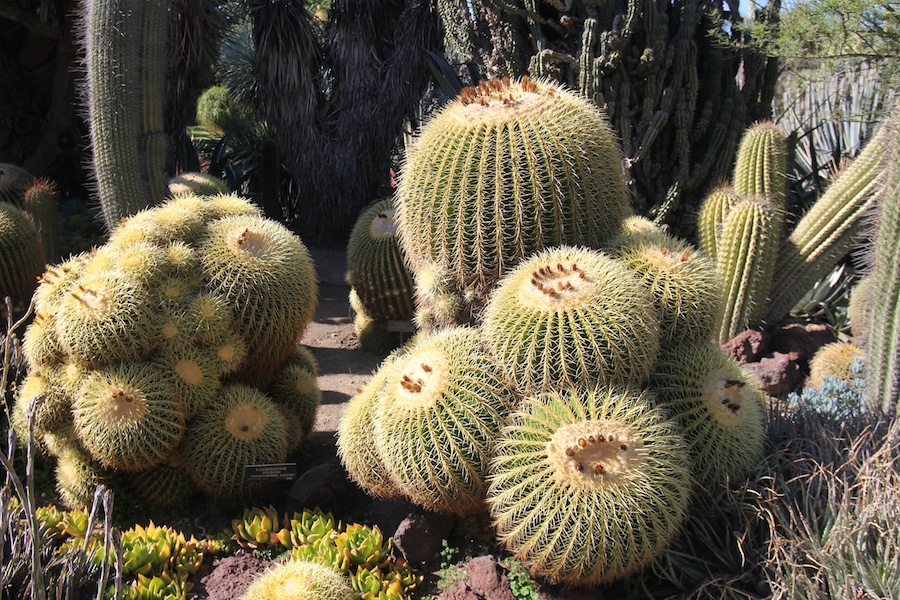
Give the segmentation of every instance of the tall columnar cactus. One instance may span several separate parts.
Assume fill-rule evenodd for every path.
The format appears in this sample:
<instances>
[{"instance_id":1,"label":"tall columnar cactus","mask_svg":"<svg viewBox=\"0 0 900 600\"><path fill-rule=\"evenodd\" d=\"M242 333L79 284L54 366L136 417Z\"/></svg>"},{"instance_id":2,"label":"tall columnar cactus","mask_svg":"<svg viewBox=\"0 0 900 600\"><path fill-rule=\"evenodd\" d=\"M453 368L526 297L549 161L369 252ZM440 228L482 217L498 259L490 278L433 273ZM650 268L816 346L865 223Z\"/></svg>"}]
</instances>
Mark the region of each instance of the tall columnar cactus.
<instances>
[{"instance_id":1,"label":"tall columnar cactus","mask_svg":"<svg viewBox=\"0 0 900 600\"><path fill-rule=\"evenodd\" d=\"M854 344L861 348L866 347L872 306L872 293L874 289L874 277L870 272L858 280L851 291L847 311L848 318Z\"/></svg>"},{"instance_id":2,"label":"tall columnar cactus","mask_svg":"<svg viewBox=\"0 0 900 600\"><path fill-rule=\"evenodd\" d=\"M759 195L769 200L782 209L785 209L787 186L787 157L788 153L786 136L773 121L763 121L753 125L744 132L738 148L733 180L734 191L740 197Z\"/></svg>"},{"instance_id":3,"label":"tall columnar cactus","mask_svg":"<svg viewBox=\"0 0 900 600\"><path fill-rule=\"evenodd\" d=\"M725 308L718 332L719 342L726 342L749 325L761 319L765 312L778 253L782 243L783 213L774 201L762 196L749 196L744 198L731 209L723 223L718 247L717 270L725 300Z\"/></svg>"},{"instance_id":4,"label":"tall columnar cactus","mask_svg":"<svg viewBox=\"0 0 900 600\"><path fill-rule=\"evenodd\" d=\"M482 333L476 329L459 325L417 338L398 359L382 366L389 369L387 379L376 393L377 397L372 416L375 447L392 480L411 501L434 511L462 515L484 511L484 496L487 486L488 465L494 441L515 401L512 393L500 378L494 358L482 347Z\"/></svg>"},{"instance_id":5,"label":"tall columnar cactus","mask_svg":"<svg viewBox=\"0 0 900 600\"><path fill-rule=\"evenodd\" d=\"M20 208L7 202L0 202L0 298L8 296L15 301L26 301L32 294L37 286L37 278L45 268L45 261L38 231L32 219Z\"/></svg>"},{"instance_id":6,"label":"tall columnar cactus","mask_svg":"<svg viewBox=\"0 0 900 600\"><path fill-rule=\"evenodd\" d=\"M47 180L38 179L25 190L22 202L22 208L31 215L39 231L45 258L48 263L55 263L59 258L59 209L55 186Z\"/></svg>"},{"instance_id":7,"label":"tall columnar cactus","mask_svg":"<svg viewBox=\"0 0 900 600\"><path fill-rule=\"evenodd\" d=\"M83 28L86 73L85 92L93 157L93 172L98 188L99 200L107 228L111 230L124 218L164 199L167 191L166 162L169 142L164 130L164 79L166 71L168 4L163 0L91 0L84 3Z\"/></svg>"},{"instance_id":8,"label":"tall columnar cactus","mask_svg":"<svg viewBox=\"0 0 900 600\"><path fill-rule=\"evenodd\" d=\"M536 393L568 386L605 384L639 385L646 381L659 349L659 314L648 291L626 265L604 253L590 249L562 246L538 252L504 276L492 294L486 309L482 329L510 382L526 393Z\"/></svg>"},{"instance_id":9,"label":"tall columnar cactus","mask_svg":"<svg viewBox=\"0 0 900 600\"><path fill-rule=\"evenodd\" d=\"M785 316L812 286L815 282L823 277L855 246L863 241L867 215L871 214L876 201L884 166L884 156L888 148L887 127L881 127L848 168L843 171L799 221L782 246L776 263L768 309L765 315L766 321L775 322Z\"/></svg>"},{"instance_id":10,"label":"tall columnar cactus","mask_svg":"<svg viewBox=\"0 0 900 600\"><path fill-rule=\"evenodd\" d=\"M424 126L407 155L397 192L397 206L401 244L414 275L434 262L448 271L462 308L456 322L477 321L490 289L502 275L532 253L546 247L566 244L597 247L617 233L621 222L630 212L620 150L604 114L594 104L556 84L524 78L517 80L491 80L465 90Z\"/></svg>"},{"instance_id":11,"label":"tall columnar cactus","mask_svg":"<svg viewBox=\"0 0 900 600\"><path fill-rule=\"evenodd\" d=\"M487 500L497 536L504 546L535 573L552 580L582 587L619 580L655 560L680 528L686 510L691 486L689 453L678 428L645 392L605 387L573 389L527 398L502 430L495 447Z\"/></svg>"},{"instance_id":12,"label":"tall columnar cactus","mask_svg":"<svg viewBox=\"0 0 900 600\"><path fill-rule=\"evenodd\" d=\"M736 193L733 186L727 184L723 184L718 186L708 195L704 199L700 206L697 218L697 229L700 248L712 259L716 259L718 254L718 245L722 224L731 208L739 202L740 198Z\"/></svg>"},{"instance_id":13,"label":"tall columnar cactus","mask_svg":"<svg viewBox=\"0 0 900 600\"><path fill-rule=\"evenodd\" d=\"M892 418L897 414L897 405L900 398L900 109L895 109L882 128L880 135L885 138L886 153L881 191L879 195L877 227L871 260L874 264L869 323L866 347L866 394L870 407Z\"/></svg>"}]
</instances>

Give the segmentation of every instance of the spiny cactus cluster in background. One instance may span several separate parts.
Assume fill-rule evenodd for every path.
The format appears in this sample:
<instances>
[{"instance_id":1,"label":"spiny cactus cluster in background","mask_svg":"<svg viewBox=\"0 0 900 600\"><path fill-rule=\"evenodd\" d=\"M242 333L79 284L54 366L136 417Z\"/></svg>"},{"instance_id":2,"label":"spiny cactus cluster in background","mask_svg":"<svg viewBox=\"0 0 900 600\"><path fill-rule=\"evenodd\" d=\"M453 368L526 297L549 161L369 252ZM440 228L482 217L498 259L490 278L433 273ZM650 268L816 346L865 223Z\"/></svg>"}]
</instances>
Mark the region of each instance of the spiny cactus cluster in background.
<instances>
[{"instance_id":1,"label":"spiny cactus cluster in background","mask_svg":"<svg viewBox=\"0 0 900 600\"><path fill-rule=\"evenodd\" d=\"M354 312L354 325L362 348L371 352L388 353L403 342L401 331L389 331L388 321L410 321L415 314L413 282L397 237L397 223L393 198L386 198L376 202L361 214L352 230L347 247L347 280L351 287L350 305Z\"/></svg>"},{"instance_id":2,"label":"spiny cactus cluster in background","mask_svg":"<svg viewBox=\"0 0 900 600\"><path fill-rule=\"evenodd\" d=\"M477 322L490 290L499 278L531 253L544 248L564 244L598 247L612 237L630 211L622 164L622 153L602 112L590 102L556 84L524 78L517 80L492 80L467 89L426 123L405 159L396 198L400 243L416 281L418 323L422 329ZM437 269L430 277L422 275Z\"/></svg>"},{"instance_id":3,"label":"spiny cactus cluster in background","mask_svg":"<svg viewBox=\"0 0 900 600\"><path fill-rule=\"evenodd\" d=\"M463 515L487 509L500 542L536 575L573 585L592 585L622 578L653 562L682 527L690 498L704 488L712 493L745 476L760 458L765 434L764 398L749 374L713 342L723 310L714 263L700 251L644 218L631 215L617 191L624 183L618 164L600 168L612 191L605 197L564 201L579 206L571 214L558 205L565 192L551 185L560 155L570 156L569 174L601 187L597 168L582 174L580 158L588 145L575 130L564 140L554 132L565 127L566 106L584 109L560 88L525 80L489 83L465 92L429 125L407 159L398 196L401 240L415 275L417 308L429 312L428 327L390 355L351 401L338 429L338 454L352 479L374 497L408 500L435 511ZM597 237L568 245L563 237L539 238L572 228ZM579 129L603 129L603 116L585 109ZM595 163L620 154L611 139L592 155ZM442 161L460 165L454 175L431 172ZM532 149L550 146L568 149L551 157L537 155ZM486 139L474 133L502 127L505 134ZM463 313L474 322L464 326L455 322ZM588 224L603 213L602 230ZM527 135L517 133L524 121L532 125ZM455 140L442 148L431 138Z\"/></svg>"},{"instance_id":4,"label":"spiny cactus cluster in background","mask_svg":"<svg viewBox=\"0 0 900 600\"><path fill-rule=\"evenodd\" d=\"M27 412L30 401L39 399L35 422L35 440L46 453L57 457L57 484L64 501L73 507L89 504L97 483L128 488L144 501L165 506L186 499L197 488L215 497L242 497L260 489L263 484L246 481L245 466L281 462L309 436L320 399L315 362L298 342L313 313L317 299L317 283L311 258L302 242L281 225L262 217L254 204L233 195L202 196L179 195L159 206L138 213L114 229L107 244L47 269L34 295L35 315L22 340L29 372L17 395L13 422L22 440L27 436Z\"/></svg>"},{"instance_id":5,"label":"spiny cactus cluster in background","mask_svg":"<svg viewBox=\"0 0 900 600\"><path fill-rule=\"evenodd\" d=\"M243 517L232 521L233 539L243 548L283 548L290 553L290 559L284 564L295 566L278 567L280 576L293 577L293 570L304 568L296 565L314 564L326 569L327 573L317 569L311 569L309 575L311 583L321 587L329 582L343 581L344 585L331 588L334 594L345 587L350 590L349 598L360 598L364 600L408 600L424 578L421 574L417 574L405 560L394 556L392 538L385 538L378 527L355 524L342 525L332 514L316 509L295 513L290 520L286 515L280 517L270 505L266 508L251 508L244 511ZM270 584L275 575L266 574L257 579L252 585L245 598L271 598L260 591ZM320 596L331 600L342 595ZM320 598L313 594L310 598Z\"/></svg>"}]
</instances>

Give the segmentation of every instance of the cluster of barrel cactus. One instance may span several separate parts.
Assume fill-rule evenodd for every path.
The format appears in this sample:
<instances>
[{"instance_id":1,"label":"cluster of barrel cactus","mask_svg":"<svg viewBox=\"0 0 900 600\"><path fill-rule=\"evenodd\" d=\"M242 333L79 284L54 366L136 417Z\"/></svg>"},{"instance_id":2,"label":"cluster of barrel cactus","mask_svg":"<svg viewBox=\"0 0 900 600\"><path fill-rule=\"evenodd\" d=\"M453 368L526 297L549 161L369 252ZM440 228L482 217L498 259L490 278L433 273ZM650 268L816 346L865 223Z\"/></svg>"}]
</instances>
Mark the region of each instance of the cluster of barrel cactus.
<instances>
[{"instance_id":1,"label":"cluster of barrel cactus","mask_svg":"<svg viewBox=\"0 0 900 600\"><path fill-rule=\"evenodd\" d=\"M35 316L22 338L28 373L17 393L13 423L22 441L29 435L29 421L33 421L35 441L44 452L57 457L57 485L62 498L70 506L88 505L98 482L113 488L123 486L151 504L167 506L197 489L216 497L244 497L265 485L246 478L246 465L281 463L310 435L320 399L313 356L298 342L316 307L317 285L313 263L302 241L280 224L264 218L252 203L235 195L204 196L184 194L124 219L103 246L47 268L33 297Z\"/></svg>"},{"instance_id":2,"label":"cluster of barrel cactus","mask_svg":"<svg viewBox=\"0 0 900 600\"><path fill-rule=\"evenodd\" d=\"M601 111L573 98L563 87L525 80L490 82L469 90L428 123L408 154L397 195L401 243L416 281L417 322L424 330L390 354L349 404L338 430L338 454L351 477L372 496L407 500L436 511L460 515L488 511L498 540L537 575L571 585L590 585L618 580L651 563L680 531L691 499L745 477L761 456L765 434L765 402L755 380L714 342L723 311L715 263L705 253L628 210L619 154ZM563 125L574 112L579 126L570 130Z\"/></svg>"}]
</instances>

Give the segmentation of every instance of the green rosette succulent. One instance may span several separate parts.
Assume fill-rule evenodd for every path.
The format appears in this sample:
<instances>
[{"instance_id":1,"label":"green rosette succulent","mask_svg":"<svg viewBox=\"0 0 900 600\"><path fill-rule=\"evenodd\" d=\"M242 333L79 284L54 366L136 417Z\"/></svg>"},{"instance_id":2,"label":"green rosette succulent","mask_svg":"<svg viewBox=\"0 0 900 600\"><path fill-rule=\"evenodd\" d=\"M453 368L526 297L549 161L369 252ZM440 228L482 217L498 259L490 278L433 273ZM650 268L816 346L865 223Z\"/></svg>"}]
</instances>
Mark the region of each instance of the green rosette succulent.
<instances>
[{"instance_id":1,"label":"green rosette succulent","mask_svg":"<svg viewBox=\"0 0 900 600\"><path fill-rule=\"evenodd\" d=\"M603 386L595 388L578 388L526 398L499 435L491 464L487 501L498 540L535 575L573 586L592 586L619 580L631 575L657 558L681 527L690 494L691 480L688 450L679 428L653 401L648 393Z\"/></svg>"}]
</instances>

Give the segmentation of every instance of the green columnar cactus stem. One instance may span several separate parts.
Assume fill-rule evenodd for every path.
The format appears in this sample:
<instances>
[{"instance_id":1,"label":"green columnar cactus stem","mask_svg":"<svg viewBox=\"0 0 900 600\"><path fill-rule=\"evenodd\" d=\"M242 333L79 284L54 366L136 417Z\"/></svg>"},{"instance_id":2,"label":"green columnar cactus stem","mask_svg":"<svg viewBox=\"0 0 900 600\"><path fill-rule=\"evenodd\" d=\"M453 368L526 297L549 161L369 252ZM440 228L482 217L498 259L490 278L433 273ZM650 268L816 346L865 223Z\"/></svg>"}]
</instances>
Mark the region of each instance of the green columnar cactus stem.
<instances>
[{"instance_id":1,"label":"green columnar cactus stem","mask_svg":"<svg viewBox=\"0 0 900 600\"><path fill-rule=\"evenodd\" d=\"M534 573L553 581L579 586L591 586L624 578L653 561L680 529L690 493L690 462L686 445L677 427L646 393L606 387L591 389L579 388L527 398L520 409L513 413L497 440L491 465L487 501L499 541Z\"/></svg>"},{"instance_id":2,"label":"green columnar cactus stem","mask_svg":"<svg viewBox=\"0 0 900 600\"><path fill-rule=\"evenodd\" d=\"M525 393L536 393L562 387L601 383L640 384L646 381L659 349L659 315L647 290L625 264L599 251L563 246L544 250L534 255L504 276L492 294L484 315L483 330L510 381Z\"/></svg>"},{"instance_id":3,"label":"green columnar cactus stem","mask_svg":"<svg viewBox=\"0 0 900 600\"><path fill-rule=\"evenodd\" d=\"M857 359L864 359L864 352L857 345L846 342L838 341L826 344L819 348L809 362L809 375L805 383L805 387L822 387L825 376L849 382L857 376L851 372L851 368Z\"/></svg>"},{"instance_id":4,"label":"green columnar cactus stem","mask_svg":"<svg viewBox=\"0 0 900 600\"><path fill-rule=\"evenodd\" d=\"M413 502L430 510L460 515L476 513L484 510L487 469L493 443L514 402L513 394L500 379L496 362L482 347L482 333L474 328L456 326L420 338L395 361L382 367L391 370L379 392L373 412L375 446L385 466L400 489Z\"/></svg>"},{"instance_id":5,"label":"green columnar cactus stem","mask_svg":"<svg viewBox=\"0 0 900 600\"><path fill-rule=\"evenodd\" d=\"M787 139L780 129L773 121L763 121L753 125L744 132L738 149L733 180L735 193L740 197L759 195L768 199L781 209L785 209L787 185Z\"/></svg>"},{"instance_id":6,"label":"green columnar cactus stem","mask_svg":"<svg viewBox=\"0 0 900 600\"><path fill-rule=\"evenodd\" d=\"M397 354L388 356L369 381L365 383L350 400L341 419L337 434L337 451L339 459L352 480L369 495L382 499L396 501L404 500L405 496L391 477L390 473L378 453L372 451L372 434L374 426L375 406L382 388L389 379L389 362L396 360Z\"/></svg>"},{"instance_id":7,"label":"green columnar cactus stem","mask_svg":"<svg viewBox=\"0 0 900 600\"><path fill-rule=\"evenodd\" d=\"M719 343L728 341L749 325L760 320L764 315L779 249L782 243L783 213L774 202L761 196L750 196L744 198L731 209L723 223L718 245L717 270L724 297L724 314L721 319L718 334Z\"/></svg>"},{"instance_id":8,"label":"green columnar cactus stem","mask_svg":"<svg viewBox=\"0 0 900 600\"><path fill-rule=\"evenodd\" d=\"M168 15L166 4L161 0L92 0L84 4L84 35L86 74L86 100L93 156L93 168L98 187L99 199L107 229L112 230L124 218L164 199L166 195L165 165L167 144L162 128L166 30Z\"/></svg>"},{"instance_id":9,"label":"green columnar cactus stem","mask_svg":"<svg viewBox=\"0 0 900 600\"><path fill-rule=\"evenodd\" d=\"M245 497L264 489L265 483L246 481L245 469L247 465L281 463L285 460L288 448L287 427L284 417L270 398L255 388L238 384L223 385L219 399L195 416L185 434L181 450L188 473L201 491L216 497L232 498Z\"/></svg>"},{"instance_id":10,"label":"green columnar cactus stem","mask_svg":"<svg viewBox=\"0 0 900 600\"><path fill-rule=\"evenodd\" d=\"M734 191L732 186L723 183L715 189L702 201L697 219L697 226L700 249L713 259L717 259L718 249L718 243L722 224L731 208L739 202L740 198Z\"/></svg>"},{"instance_id":11,"label":"green columnar cactus stem","mask_svg":"<svg viewBox=\"0 0 900 600\"><path fill-rule=\"evenodd\" d=\"M29 186L33 184L35 178L28 170L10 163L0 163L0 202L6 202L21 208L24 192Z\"/></svg>"},{"instance_id":12,"label":"green columnar cactus stem","mask_svg":"<svg viewBox=\"0 0 900 600\"><path fill-rule=\"evenodd\" d=\"M165 374L158 368L150 364L129 364L93 372L79 391L73 405L73 412L76 434L90 455L107 468L133 472L149 469L165 462L171 453L181 442L184 434L186 413L173 396Z\"/></svg>"},{"instance_id":13,"label":"green columnar cactus stem","mask_svg":"<svg viewBox=\"0 0 900 600\"><path fill-rule=\"evenodd\" d=\"M45 261L38 230L33 221L23 210L12 204L0 201L0 298L8 296L15 301L24 301L31 297L38 284L38 276L44 271Z\"/></svg>"},{"instance_id":14,"label":"green columnar cactus stem","mask_svg":"<svg viewBox=\"0 0 900 600\"><path fill-rule=\"evenodd\" d=\"M874 289L874 276L870 273L865 275L856 283L851 292L848 304L848 316L853 342L857 346L862 348L866 346L871 309L872 293Z\"/></svg>"},{"instance_id":15,"label":"green columnar cactus stem","mask_svg":"<svg viewBox=\"0 0 900 600\"><path fill-rule=\"evenodd\" d=\"M397 193L397 207L401 246L415 276L423 267L436 263L447 270L463 304L456 322L477 322L491 288L504 273L537 249L564 244L598 247L618 232L621 221L630 214L620 151L605 115L587 100L557 85L525 78L517 81L493 80L463 90L462 94L427 123L407 155Z\"/></svg>"},{"instance_id":16,"label":"green columnar cactus stem","mask_svg":"<svg viewBox=\"0 0 900 600\"><path fill-rule=\"evenodd\" d=\"M39 179L25 190L21 207L32 217L38 228L46 262L55 263L59 258L59 213L58 202L54 185L47 180Z\"/></svg>"},{"instance_id":17,"label":"green columnar cactus stem","mask_svg":"<svg viewBox=\"0 0 900 600\"><path fill-rule=\"evenodd\" d=\"M689 447L694 464L692 472L700 490L705 490L713 495L728 482L744 478L762 456L766 432L766 411L763 396L754 377L713 343L704 342L668 348L661 354L647 388L655 394L661 406L678 422Z\"/></svg>"},{"instance_id":18,"label":"green columnar cactus stem","mask_svg":"<svg viewBox=\"0 0 900 600\"><path fill-rule=\"evenodd\" d=\"M866 397L870 407L892 418L897 414L897 405L900 398L900 109L895 109L882 128L886 143L886 157L883 164L884 171L878 205L877 227L871 260L874 264L872 274L874 282L872 292L868 334L865 350L866 358Z\"/></svg>"},{"instance_id":19,"label":"green columnar cactus stem","mask_svg":"<svg viewBox=\"0 0 900 600\"><path fill-rule=\"evenodd\" d=\"M312 260L304 243L281 224L256 216L234 216L219 219L208 224L206 236L199 242L199 255L207 290L224 299L232 306L237 329L247 343L248 355L243 366L235 376L246 383L266 385L291 353L313 315L316 306L318 285Z\"/></svg>"},{"instance_id":20,"label":"green columnar cactus stem","mask_svg":"<svg viewBox=\"0 0 900 600\"><path fill-rule=\"evenodd\" d=\"M621 244L612 251L613 255L632 271L650 292L654 304L660 315L661 346L711 339L721 319L723 304L715 263L688 243L665 233L652 232L643 234L634 234L621 238Z\"/></svg>"},{"instance_id":21,"label":"green columnar cactus stem","mask_svg":"<svg viewBox=\"0 0 900 600\"><path fill-rule=\"evenodd\" d=\"M816 281L824 277L847 252L862 240L866 219L876 202L879 180L884 167L883 158L888 146L886 127L881 127L848 168L842 172L797 224L780 250L771 287L772 291L765 317L768 322L776 322L787 314Z\"/></svg>"},{"instance_id":22,"label":"green columnar cactus stem","mask_svg":"<svg viewBox=\"0 0 900 600\"><path fill-rule=\"evenodd\" d=\"M411 320L414 312L412 279L399 246L393 198L387 198L377 202L361 214L351 233L347 248L347 280L356 294L366 314L374 320Z\"/></svg>"},{"instance_id":23,"label":"green columnar cactus stem","mask_svg":"<svg viewBox=\"0 0 900 600\"><path fill-rule=\"evenodd\" d=\"M348 579L333 569L311 561L291 560L273 567L253 580L239 600L274 600L279 599L306 600L354 600L360 597L351 587Z\"/></svg>"}]
</instances>

